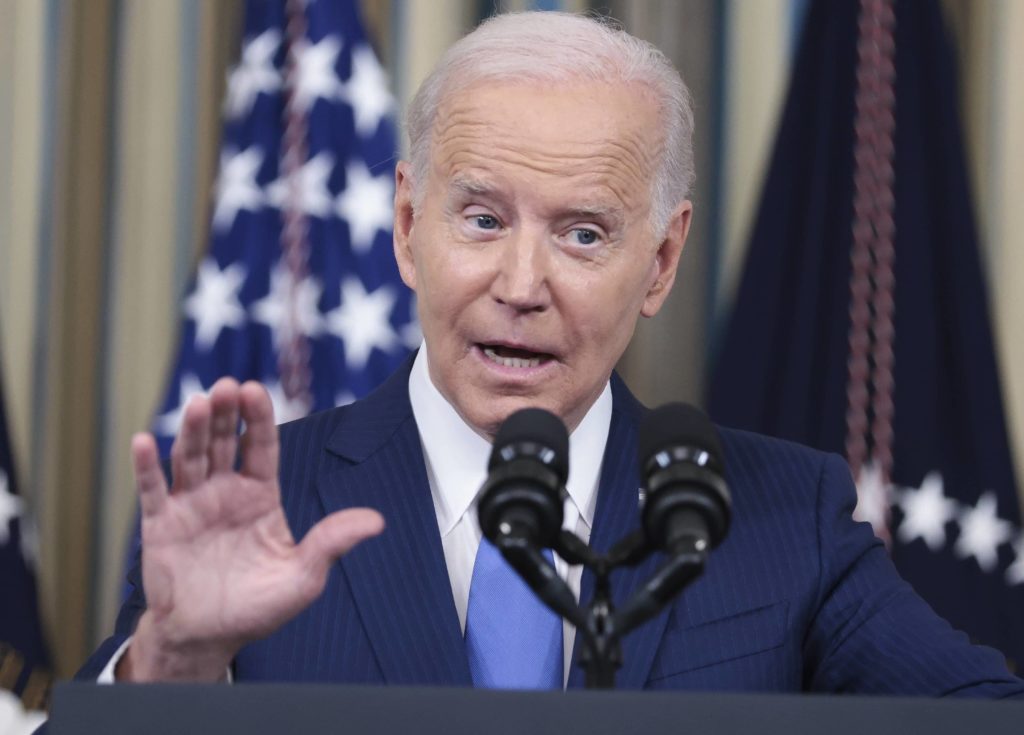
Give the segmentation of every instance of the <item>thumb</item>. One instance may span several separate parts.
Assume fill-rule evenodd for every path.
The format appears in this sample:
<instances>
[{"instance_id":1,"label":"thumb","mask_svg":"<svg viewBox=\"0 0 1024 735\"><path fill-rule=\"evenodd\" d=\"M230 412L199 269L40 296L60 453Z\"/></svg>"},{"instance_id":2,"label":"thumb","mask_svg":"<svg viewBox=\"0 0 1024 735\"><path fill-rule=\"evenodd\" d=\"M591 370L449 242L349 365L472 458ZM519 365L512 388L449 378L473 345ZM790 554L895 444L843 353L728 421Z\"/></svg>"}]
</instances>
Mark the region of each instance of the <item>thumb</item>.
<instances>
[{"instance_id":1,"label":"thumb","mask_svg":"<svg viewBox=\"0 0 1024 735\"><path fill-rule=\"evenodd\" d=\"M304 564L318 575L325 575L329 567L333 562L359 543L384 531L384 519L377 511L367 508L354 508L332 513L313 526L299 544L298 550Z\"/></svg>"}]
</instances>

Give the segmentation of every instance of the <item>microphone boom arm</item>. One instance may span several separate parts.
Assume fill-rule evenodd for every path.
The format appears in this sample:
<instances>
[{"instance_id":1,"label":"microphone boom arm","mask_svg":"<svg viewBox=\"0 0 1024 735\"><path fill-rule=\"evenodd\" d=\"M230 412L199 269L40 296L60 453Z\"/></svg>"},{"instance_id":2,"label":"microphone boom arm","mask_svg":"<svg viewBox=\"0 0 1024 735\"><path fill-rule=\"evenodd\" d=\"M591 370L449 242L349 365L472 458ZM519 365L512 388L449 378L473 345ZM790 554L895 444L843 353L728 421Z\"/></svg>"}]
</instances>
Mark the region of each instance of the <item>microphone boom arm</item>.
<instances>
[{"instance_id":1,"label":"microphone boom arm","mask_svg":"<svg viewBox=\"0 0 1024 735\"><path fill-rule=\"evenodd\" d=\"M578 628L583 628L586 624L586 617L567 583L559 577L553 566L535 545L524 536L516 535L501 535L496 541L496 545L506 560L541 600L550 608Z\"/></svg>"}]
</instances>

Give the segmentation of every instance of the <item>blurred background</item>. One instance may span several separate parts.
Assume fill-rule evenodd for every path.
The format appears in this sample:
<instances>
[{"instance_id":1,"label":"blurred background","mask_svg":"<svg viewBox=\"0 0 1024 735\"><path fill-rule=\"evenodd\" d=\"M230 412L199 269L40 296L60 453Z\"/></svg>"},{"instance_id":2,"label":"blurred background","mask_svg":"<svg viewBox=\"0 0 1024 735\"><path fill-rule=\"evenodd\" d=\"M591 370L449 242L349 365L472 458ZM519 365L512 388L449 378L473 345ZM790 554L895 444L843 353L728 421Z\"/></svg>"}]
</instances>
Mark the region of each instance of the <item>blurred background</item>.
<instances>
[{"instance_id":1,"label":"blurred background","mask_svg":"<svg viewBox=\"0 0 1024 735\"><path fill-rule=\"evenodd\" d=\"M123 585L126 546L134 525L135 503L128 451L129 437L184 401L188 341L198 339L200 301L186 298L205 253L221 241L246 242L237 231L211 232L211 219L229 192L215 187L225 154L221 137L256 135L245 124L282 85L259 77L258 24L281 21L284 3L221 0L0 0L0 364L10 458L8 512L0 517L0 550L16 541L28 573L0 572L0 605L10 617L31 615L24 580L35 576L50 671L67 678L112 627ZM659 317L642 325L619 368L645 403L685 400L704 405L734 394L728 383L716 385L715 357L729 347L735 299L756 228L772 226L765 186L791 81L815 3L808 0L507 0L364 0L356 4L370 44L387 76L388 112L396 121L422 78L450 44L493 12L530 9L588 11L612 16L630 32L657 44L680 69L695 98L697 172L694 223L673 297ZM1012 570L1024 563L1012 469L1024 477L1024 208L1017 193L1024 171L1024 4L1015 0L947 0L933 5L945 25L953 66L948 68L924 52L897 58L897 77L904 60L955 109L963 131L936 144L930 155L966 161L967 196L941 199L942 217L968 223L956 246L971 247L966 265L949 266L954 275L980 268L964 339L987 338L946 349L990 352L994 371L958 369L931 401L956 403L961 378L989 384L983 403L1001 395L997 410L970 417L1010 447L999 480L977 479L957 506L939 502L937 527L909 536L905 508L888 515L893 536L934 552L947 541L955 561L968 572L1000 572L999 584L1018 594L1024 586ZM881 451L882 482L901 498L912 497L898 486L926 488L924 472L900 479L900 407L897 399L896 470ZM848 21L820 19L830 34L848 32L851 41L821 35L818 52L855 47L857 2L836 2L853 9ZM373 349L399 354L416 339L407 333L384 344L364 337L367 367L374 364ZM285 73L287 33L281 32L262 60ZM251 72L229 96L228 73L241 62L243 47L254 55L241 65ZM350 79L357 65L344 47L333 62L339 79ZM386 254L388 237L370 226L367 246ZM366 391L359 386L331 385L336 402ZM332 197L355 178L352 171L329 179ZM961 292L940 279L934 304L943 315L942 294ZM901 322L897 301L896 343L919 327ZM843 155L847 188L853 193L852 148ZM985 514L985 490L999 495L998 513ZM334 96L358 108L354 83ZM849 279L822 288L848 299ZM373 127L373 145L402 140ZM367 163L374 174L393 163L386 156ZM776 157L776 174L800 170ZM826 97L809 95L800 104L833 104ZM1003 609L1002 616L1024 621L1018 607ZM238 326L225 316L212 334ZM853 89L852 66L847 81L825 89ZM852 425L839 411L839 437ZM839 386L847 380L845 359L838 366ZM984 550L984 533L994 534L989 555ZM821 143L807 138L795 154ZM780 289L802 292L798 279ZM841 318L837 327L845 342L848 326ZM928 130L945 124L925 116ZM891 446L876 435L870 446ZM791 120L802 118L795 100ZM919 328L935 330L937 317ZM310 224L310 237L326 236Z\"/></svg>"}]
</instances>

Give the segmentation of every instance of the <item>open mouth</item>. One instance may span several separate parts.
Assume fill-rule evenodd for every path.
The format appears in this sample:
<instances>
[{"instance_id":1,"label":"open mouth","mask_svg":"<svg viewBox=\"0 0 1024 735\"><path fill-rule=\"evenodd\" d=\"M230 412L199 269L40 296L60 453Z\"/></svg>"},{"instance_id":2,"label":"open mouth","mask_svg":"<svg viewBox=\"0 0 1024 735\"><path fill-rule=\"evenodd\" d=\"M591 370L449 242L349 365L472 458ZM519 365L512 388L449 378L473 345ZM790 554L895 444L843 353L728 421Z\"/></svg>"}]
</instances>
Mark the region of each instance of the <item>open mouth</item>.
<instances>
[{"instance_id":1,"label":"open mouth","mask_svg":"<svg viewBox=\"0 0 1024 735\"><path fill-rule=\"evenodd\" d=\"M493 362L504 367L517 368L528 368L537 367L554 358L551 354L530 351L526 349L509 347L502 345L487 345L481 344L480 348L484 355Z\"/></svg>"}]
</instances>

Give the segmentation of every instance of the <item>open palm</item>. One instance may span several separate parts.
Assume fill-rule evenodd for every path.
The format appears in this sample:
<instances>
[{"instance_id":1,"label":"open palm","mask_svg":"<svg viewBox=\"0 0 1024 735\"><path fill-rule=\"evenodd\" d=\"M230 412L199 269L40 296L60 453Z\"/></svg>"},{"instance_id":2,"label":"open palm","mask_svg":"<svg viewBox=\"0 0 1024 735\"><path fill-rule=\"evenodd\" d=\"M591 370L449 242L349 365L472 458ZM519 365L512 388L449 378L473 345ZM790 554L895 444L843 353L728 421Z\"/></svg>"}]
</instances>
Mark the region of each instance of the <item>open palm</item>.
<instances>
[{"instance_id":1,"label":"open palm","mask_svg":"<svg viewBox=\"0 0 1024 735\"><path fill-rule=\"evenodd\" d=\"M363 508L343 511L324 517L297 545L282 510L278 480L278 438L270 399L261 385L224 379L215 384L209 396L190 401L171 455L174 486L168 490L152 435L140 434L133 439L132 452L142 511L142 570L148 605L131 644L132 670L140 679L216 678L242 645L268 634L305 608L322 592L331 563L357 543L381 531L384 523L377 512ZM236 429L240 418L246 422L246 432L239 440ZM239 448L242 462L235 467Z\"/></svg>"}]
</instances>

